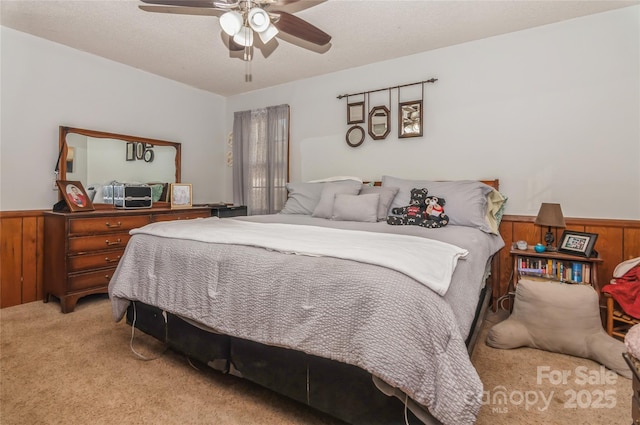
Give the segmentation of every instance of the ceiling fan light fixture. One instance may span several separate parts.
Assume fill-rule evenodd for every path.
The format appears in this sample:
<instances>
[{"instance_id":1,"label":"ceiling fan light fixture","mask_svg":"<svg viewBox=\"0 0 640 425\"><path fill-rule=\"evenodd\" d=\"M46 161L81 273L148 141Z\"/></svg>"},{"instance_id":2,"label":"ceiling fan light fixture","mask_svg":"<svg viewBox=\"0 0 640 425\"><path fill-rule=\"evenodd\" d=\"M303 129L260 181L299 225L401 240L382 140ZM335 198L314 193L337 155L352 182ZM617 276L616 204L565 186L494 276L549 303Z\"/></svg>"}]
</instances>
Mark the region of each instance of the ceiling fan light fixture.
<instances>
[{"instance_id":1,"label":"ceiling fan light fixture","mask_svg":"<svg viewBox=\"0 0 640 425\"><path fill-rule=\"evenodd\" d=\"M259 33L266 31L271 23L270 17L266 11L258 7L253 7L248 13L248 22L252 29Z\"/></svg>"},{"instance_id":2,"label":"ceiling fan light fixture","mask_svg":"<svg viewBox=\"0 0 640 425\"><path fill-rule=\"evenodd\" d=\"M249 47L253 45L253 31L248 26L243 26L238 33L233 36L233 41L237 44L244 47Z\"/></svg>"},{"instance_id":3,"label":"ceiling fan light fixture","mask_svg":"<svg viewBox=\"0 0 640 425\"><path fill-rule=\"evenodd\" d=\"M265 44L266 44L274 38L279 32L279 30L272 24L270 24L265 31L259 32L258 34L264 45Z\"/></svg>"},{"instance_id":4,"label":"ceiling fan light fixture","mask_svg":"<svg viewBox=\"0 0 640 425\"><path fill-rule=\"evenodd\" d=\"M219 19L221 27L226 34L233 37L241 30L243 23L243 19L241 14L235 11L229 11L221 15Z\"/></svg>"}]
</instances>

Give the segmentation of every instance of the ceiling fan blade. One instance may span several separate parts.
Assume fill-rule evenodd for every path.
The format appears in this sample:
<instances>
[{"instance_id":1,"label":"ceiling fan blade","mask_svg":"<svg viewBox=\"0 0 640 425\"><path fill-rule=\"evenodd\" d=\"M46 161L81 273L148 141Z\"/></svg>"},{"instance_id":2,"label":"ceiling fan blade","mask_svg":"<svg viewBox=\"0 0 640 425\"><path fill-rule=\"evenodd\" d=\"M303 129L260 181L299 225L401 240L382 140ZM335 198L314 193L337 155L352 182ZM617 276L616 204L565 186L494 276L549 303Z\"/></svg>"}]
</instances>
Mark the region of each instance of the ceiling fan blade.
<instances>
[{"instance_id":1,"label":"ceiling fan blade","mask_svg":"<svg viewBox=\"0 0 640 425\"><path fill-rule=\"evenodd\" d=\"M219 17L225 12L221 10L209 8L205 9L201 8L185 7L171 6L139 5L138 8L146 12L159 13L164 13L186 15L215 16Z\"/></svg>"},{"instance_id":2,"label":"ceiling fan blade","mask_svg":"<svg viewBox=\"0 0 640 425\"><path fill-rule=\"evenodd\" d=\"M274 23L277 29L296 37L321 46L329 43L332 37L323 31L304 20L292 14L283 11L279 11L273 13L279 17Z\"/></svg>"},{"instance_id":3,"label":"ceiling fan blade","mask_svg":"<svg viewBox=\"0 0 640 425\"><path fill-rule=\"evenodd\" d=\"M155 5L174 6L190 7L203 8L216 8L212 0L140 0L144 3Z\"/></svg>"}]
</instances>

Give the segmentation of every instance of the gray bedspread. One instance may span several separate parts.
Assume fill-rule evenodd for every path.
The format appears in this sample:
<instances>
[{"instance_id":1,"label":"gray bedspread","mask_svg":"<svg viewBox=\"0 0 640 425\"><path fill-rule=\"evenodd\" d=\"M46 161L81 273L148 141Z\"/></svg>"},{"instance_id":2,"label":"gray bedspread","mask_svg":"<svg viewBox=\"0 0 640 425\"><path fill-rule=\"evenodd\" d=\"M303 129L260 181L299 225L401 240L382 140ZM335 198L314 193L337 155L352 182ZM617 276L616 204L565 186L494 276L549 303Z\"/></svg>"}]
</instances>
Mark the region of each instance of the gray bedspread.
<instances>
[{"instance_id":1,"label":"gray bedspread","mask_svg":"<svg viewBox=\"0 0 640 425\"><path fill-rule=\"evenodd\" d=\"M383 267L335 258L289 255L256 247L217 244L139 234L132 237L109 286L115 321L121 320L130 300L138 300L203 324L219 332L266 344L290 348L360 367L407 394L444 424L473 424L481 404L482 384L468 356L465 343L474 315L488 258L504 244L501 239L472 228L453 226L437 229L426 229L415 226L390 226L385 223L338 222L305 216L277 215L244 217L243 220L327 226L369 231L402 233L438 239L469 250L469 256L458 262L450 288L444 298L404 274Z\"/></svg>"}]
</instances>

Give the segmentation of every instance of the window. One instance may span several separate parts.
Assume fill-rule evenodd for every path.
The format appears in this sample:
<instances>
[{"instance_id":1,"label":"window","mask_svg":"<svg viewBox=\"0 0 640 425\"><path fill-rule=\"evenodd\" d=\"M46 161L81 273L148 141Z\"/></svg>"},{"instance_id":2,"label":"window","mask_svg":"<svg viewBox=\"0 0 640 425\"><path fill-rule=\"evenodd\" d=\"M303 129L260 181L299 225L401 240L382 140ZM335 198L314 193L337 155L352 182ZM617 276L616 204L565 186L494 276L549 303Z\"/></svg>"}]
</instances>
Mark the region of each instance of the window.
<instances>
[{"instance_id":1,"label":"window","mask_svg":"<svg viewBox=\"0 0 640 425\"><path fill-rule=\"evenodd\" d=\"M256 110L236 112L234 116L233 149L234 156L233 175L233 191L235 203L247 206L249 215L264 214L271 214L281 210L287 198L286 184L288 180L289 124L289 105L280 105Z\"/></svg>"}]
</instances>

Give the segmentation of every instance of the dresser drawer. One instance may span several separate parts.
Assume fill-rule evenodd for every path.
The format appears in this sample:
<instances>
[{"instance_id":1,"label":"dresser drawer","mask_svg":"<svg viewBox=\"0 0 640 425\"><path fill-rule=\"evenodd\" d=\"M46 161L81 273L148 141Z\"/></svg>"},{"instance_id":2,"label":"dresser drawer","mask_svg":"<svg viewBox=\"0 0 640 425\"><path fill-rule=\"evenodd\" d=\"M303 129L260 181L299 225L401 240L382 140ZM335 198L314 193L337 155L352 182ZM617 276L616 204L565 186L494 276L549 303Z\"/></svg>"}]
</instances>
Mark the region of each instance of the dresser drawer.
<instances>
[{"instance_id":1,"label":"dresser drawer","mask_svg":"<svg viewBox=\"0 0 640 425\"><path fill-rule=\"evenodd\" d=\"M211 216L210 211L184 211L184 212L165 214L158 214L154 216L153 221L157 222L162 221L183 220L199 218L207 218Z\"/></svg>"},{"instance_id":2,"label":"dresser drawer","mask_svg":"<svg viewBox=\"0 0 640 425\"><path fill-rule=\"evenodd\" d=\"M69 219L69 235L85 235L99 233L104 233L120 231L126 231L143 226L150 223L150 215L128 216L121 215L117 216L92 218Z\"/></svg>"},{"instance_id":3,"label":"dresser drawer","mask_svg":"<svg viewBox=\"0 0 640 425\"><path fill-rule=\"evenodd\" d=\"M124 252L124 248L116 250L103 252L93 254L89 254L70 256L68 260L69 271L70 273L94 269L99 269L109 267L116 267Z\"/></svg>"},{"instance_id":4,"label":"dresser drawer","mask_svg":"<svg viewBox=\"0 0 640 425\"><path fill-rule=\"evenodd\" d=\"M81 237L77 237L69 238L69 252L72 253L88 252L120 247L125 247L131 236L126 232L122 233L118 233Z\"/></svg>"},{"instance_id":5,"label":"dresser drawer","mask_svg":"<svg viewBox=\"0 0 640 425\"><path fill-rule=\"evenodd\" d=\"M116 269L115 267L112 268L78 274L71 276L68 281L68 291L75 291L98 287L107 287Z\"/></svg>"}]
</instances>

